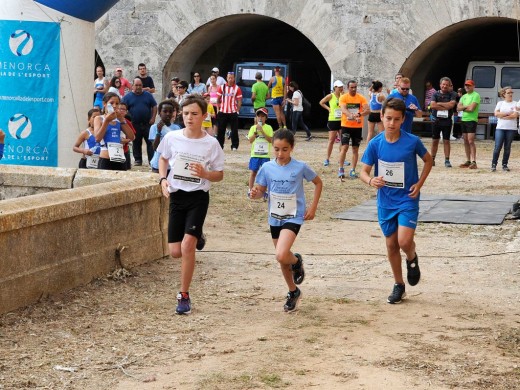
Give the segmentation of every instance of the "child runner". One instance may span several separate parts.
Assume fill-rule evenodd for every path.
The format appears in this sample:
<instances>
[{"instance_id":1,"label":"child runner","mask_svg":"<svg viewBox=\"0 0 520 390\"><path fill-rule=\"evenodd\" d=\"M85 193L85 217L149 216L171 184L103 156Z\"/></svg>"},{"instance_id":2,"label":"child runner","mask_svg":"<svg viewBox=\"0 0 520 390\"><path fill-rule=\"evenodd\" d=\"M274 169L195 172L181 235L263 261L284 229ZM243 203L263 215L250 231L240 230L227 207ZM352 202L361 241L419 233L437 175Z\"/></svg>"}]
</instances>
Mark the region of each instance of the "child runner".
<instances>
[{"instance_id":1,"label":"child runner","mask_svg":"<svg viewBox=\"0 0 520 390\"><path fill-rule=\"evenodd\" d=\"M248 197L254 184L257 173L263 164L270 161L273 130L271 126L265 123L268 117L268 110L265 108L260 108L256 111L257 121L257 125L251 126L248 135L249 141L251 144L251 155L249 163L249 169L250 171Z\"/></svg>"},{"instance_id":2,"label":"child runner","mask_svg":"<svg viewBox=\"0 0 520 390\"><path fill-rule=\"evenodd\" d=\"M370 186L377 188L378 221L386 239L387 251L395 282L392 292L386 302L393 304L399 303L406 295L402 272L402 261L400 249L406 254L407 278L409 284L414 287L420 280L420 272L414 239L414 235L417 224L419 209L420 191L431 170L433 163L433 159L418 137L399 129L405 117L406 107L403 101L397 98L390 98L383 103L381 116L385 130L374 137L368 144L362 159L363 166L360 178ZM418 176L417 155L425 162L420 177ZM370 172L375 164L375 176L371 179Z\"/></svg>"},{"instance_id":3,"label":"child runner","mask_svg":"<svg viewBox=\"0 0 520 390\"><path fill-rule=\"evenodd\" d=\"M160 154L157 150L158 145L165 135L171 131L182 129L176 124L172 123L172 119L176 118L179 111L179 105L175 100L171 99L172 100L166 100L159 103L158 108L160 119L161 119L159 123L155 124L150 127L149 138L153 143L154 154L150 164L152 172L157 173L159 172L159 162Z\"/></svg>"},{"instance_id":4,"label":"child runner","mask_svg":"<svg viewBox=\"0 0 520 390\"><path fill-rule=\"evenodd\" d=\"M94 119L101 114L99 108L94 108L88 111L88 128L82 132L80 134L73 148L74 152L82 154L78 167L81 169L85 169L89 168L93 169L97 169L98 165L100 149L100 144L95 140L94 131Z\"/></svg>"},{"instance_id":5,"label":"child runner","mask_svg":"<svg viewBox=\"0 0 520 390\"><path fill-rule=\"evenodd\" d=\"M102 100L104 115L99 116L94 119L94 132L96 141L101 143L100 157L98 167L99 169L127 171L126 161L121 140L122 132L131 141L135 140L135 135L122 114L118 109L120 99L118 95L109 92L104 95Z\"/></svg>"},{"instance_id":6,"label":"child runner","mask_svg":"<svg viewBox=\"0 0 520 390\"><path fill-rule=\"evenodd\" d=\"M186 96L181 107L185 128L179 131L172 131L167 134L156 149L161 155L159 162L160 183L164 197L170 198L168 237L170 255L174 258L182 258L180 290L177 296L178 303L176 310L177 314L191 314L191 302L189 292L195 266L195 249L201 250L204 246L205 240L203 233L203 226L209 205L209 190L212 182L217 182L223 180L224 154L217 140L202 130L202 123L206 114L207 104L203 97L195 94ZM166 175L171 163L172 167L170 173Z\"/></svg>"},{"instance_id":7,"label":"child runner","mask_svg":"<svg viewBox=\"0 0 520 390\"><path fill-rule=\"evenodd\" d=\"M264 164L258 173L255 187L251 190L250 199L260 199L267 190L269 194L268 219L276 254L276 258L280 265L284 279L289 289L283 311L289 312L294 311L302 294L297 286L303 282L305 274L301 254L291 252L291 248L304 221L313 219L315 215L322 189L322 180L306 163L290 158L294 147L294 135L289 129L279 129L274 133L273 144L275 159ZM312 204L306 209L303 180L314 182L315 187Z\"/></svg>"},{"instance_id":8,"label":"child runner","mask_svg":"<svg viewBox=\"0 0 520 390\"><path fill-rule=\"evenodd\" d=\"M210 102L210 94L208 93L204 93L203 96L207 103L207 113L202 124L203 130L205 130L209 135L213 136L216 134L213 130L213 121L214 123L216 117L215 110L213 106Z\"/></svg>"}]
</instances>

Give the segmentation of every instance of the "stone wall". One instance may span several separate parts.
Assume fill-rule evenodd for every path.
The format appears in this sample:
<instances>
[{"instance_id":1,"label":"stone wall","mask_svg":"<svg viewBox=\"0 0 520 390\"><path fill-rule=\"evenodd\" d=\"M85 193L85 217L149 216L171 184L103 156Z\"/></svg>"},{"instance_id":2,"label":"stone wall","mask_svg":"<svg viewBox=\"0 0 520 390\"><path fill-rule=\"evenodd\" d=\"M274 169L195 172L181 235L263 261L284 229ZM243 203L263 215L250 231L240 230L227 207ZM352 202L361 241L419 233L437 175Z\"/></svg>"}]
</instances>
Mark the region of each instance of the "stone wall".
<instances>
[{"instance_id":1,"label":"stone wall","mask_svg":"<svg viewBox=\"0 0 520 390\"><path fill-rule=\"evenodd\" d=\"M54 169L16 166L0 166L0 181L7 187L11 186L20 188L36 186L43 189L42 182L55 183L59 190L0 201L0 314L35 302L46 296L59 293L89 282L95 278L104 276L118 268L130 268L168 255L167 234L167 215L168 205L157 184L156 175L125 172L65 169ZM68 189L62 189L68 183Z\"/></svg>"}]
</instances>

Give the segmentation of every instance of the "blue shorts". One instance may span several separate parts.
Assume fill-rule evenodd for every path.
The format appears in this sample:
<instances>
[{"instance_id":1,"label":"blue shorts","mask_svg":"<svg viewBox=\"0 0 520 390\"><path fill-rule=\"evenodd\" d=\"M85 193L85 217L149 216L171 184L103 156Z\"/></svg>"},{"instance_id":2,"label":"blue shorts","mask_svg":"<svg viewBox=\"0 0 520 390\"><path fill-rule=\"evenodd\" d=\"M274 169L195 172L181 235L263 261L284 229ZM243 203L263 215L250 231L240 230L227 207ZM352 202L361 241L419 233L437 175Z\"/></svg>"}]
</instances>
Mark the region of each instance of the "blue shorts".
<instances>
[{"instance_id":1,"label":"blue shorts","mask_svg":"<svg viewBox=\"0 0 520 390\"><path fill-rule=\"evenodd\" d=\"M409 209L407 210L393 209L378 208L378 220L382 231L386 238L390 236L398 230L398 226L404 226L409 228L416 229L419 212L419 209Z\"/></svg>"},{"instance_id":2,"label":"blue shorts","mask_svg":"<svg viewBox=\"0 0 520 390\"><path fill-rule=\"evenodd\" d=\"M278 105L282 105L283 101L283 97L276 97L278 98L273 98L272 100L272 104L273 106Z\"/></svg>"},{"instance_id":3,"label":"blue shorts","mask_svg":"<svg viewBox=\"0 0 520 390\"><path fill-rule=\"evenodd\" d=\"M258 172L258 171L263 164L270 161L270 158L263 158L255 157L251 157L249 163L249 170L256 172Z\"/></svg>"}]
</instances>

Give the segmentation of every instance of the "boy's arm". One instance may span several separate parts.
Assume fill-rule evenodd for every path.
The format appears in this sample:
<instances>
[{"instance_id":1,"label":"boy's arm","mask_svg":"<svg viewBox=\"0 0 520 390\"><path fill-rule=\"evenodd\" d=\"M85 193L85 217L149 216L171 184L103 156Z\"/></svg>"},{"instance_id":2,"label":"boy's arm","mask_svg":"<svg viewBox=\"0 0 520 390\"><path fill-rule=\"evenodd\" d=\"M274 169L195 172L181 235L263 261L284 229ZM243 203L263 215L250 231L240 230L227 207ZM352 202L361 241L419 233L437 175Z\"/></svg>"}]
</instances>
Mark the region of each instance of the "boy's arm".
<instances>
[{"instance_id":1,"label":"boy's arm","mask_svg":"<svg viewBox=\"0 0 520 390\"><path fill-rule=\"evenodd\" d=\"M312 220L314 219L318 204L321 194L323 186L323 182L319 176L317 176L311 181L313 182L315 186L313 200L312 204L306 210L304 216L304 220Z\"/></svg>"},{"instance_id":2,"label":"boy's arm","mask_svg":"<svg viewBox=\"0 0 520 390\"><path fill-rule=\"evenodd\" d=\"M372 169L372 165L364 164L363 163L362 168L360 174L360 179L367 184L372 187L379 188L383 187L385 185L385 181L383 180L383 176L378 176L370 177L370 174Z\"/></svg>"},{"instance_id":3,"label":"boy's arm","mask_svg":"<svg viewBox=\"0 0 520 390\"><path fill-rule=\"evenodd\" d=\"M410 192L409 196L412 198L416 198L419 194L421 189L429 174L432 168L433 164L433 159L430 153L426 152L422 158L424 165L418 182L410 187Z\"/></svg>"}]
</instances>

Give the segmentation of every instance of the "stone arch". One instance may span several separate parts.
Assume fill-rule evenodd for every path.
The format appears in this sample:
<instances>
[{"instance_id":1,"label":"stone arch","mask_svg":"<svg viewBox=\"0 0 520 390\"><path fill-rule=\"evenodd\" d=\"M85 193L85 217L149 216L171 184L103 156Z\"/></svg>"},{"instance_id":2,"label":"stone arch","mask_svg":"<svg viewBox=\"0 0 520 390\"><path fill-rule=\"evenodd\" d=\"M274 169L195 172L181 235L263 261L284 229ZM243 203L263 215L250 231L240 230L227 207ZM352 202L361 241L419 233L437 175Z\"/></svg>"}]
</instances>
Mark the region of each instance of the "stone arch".
<instances>
[{"instance_id":1,"label":"stone arch","mask_svg":"<svg viewBox=\"0 0 520 390\"><path fill-rule=\"evenodd\" d=\"M255 14L239 14L223 16L210 21L200 26L184 38L174 49L163 68L163 85L162 92L163 96L168 93L171 78L176 76L189 82L194 71L202 73L204 83L215 65L220 68L220 73L224 78L227 71L233 70L233 62L245 60L261 61L274 60L290 60L292 64L291 78L297 80L309 100L315 103L316 124L326 122L323 118L325 111L319 109L318 101L329 91L331 70L324 56L311 40L298 30L290 25L273 17Z\"/></svg>"},{"instance_id":2,"label":"stone arch","mask_svg":"<svg viewBox=\"0 0 520 390\"><path fill-rule=\"evenodd\" d=\"M517 24L517 20L504 17L477 17L471 19L458 22L441 29L419 44L404 62L400 70L404 74L412 78L414 92L420 99L424 93L424 82L428 80L433 82L434 87L438 87L438 83L441 77L446 76L451 77L455 88L462 87L466 76L467 62L478 60L511 61L519 61L519 54Z\"/></svg>"}]
</instances>

